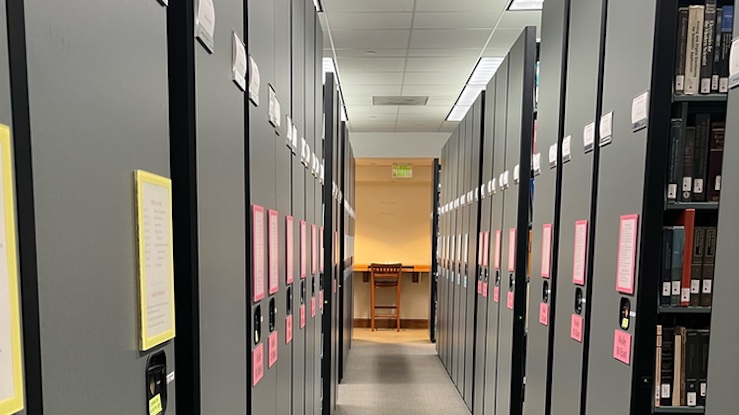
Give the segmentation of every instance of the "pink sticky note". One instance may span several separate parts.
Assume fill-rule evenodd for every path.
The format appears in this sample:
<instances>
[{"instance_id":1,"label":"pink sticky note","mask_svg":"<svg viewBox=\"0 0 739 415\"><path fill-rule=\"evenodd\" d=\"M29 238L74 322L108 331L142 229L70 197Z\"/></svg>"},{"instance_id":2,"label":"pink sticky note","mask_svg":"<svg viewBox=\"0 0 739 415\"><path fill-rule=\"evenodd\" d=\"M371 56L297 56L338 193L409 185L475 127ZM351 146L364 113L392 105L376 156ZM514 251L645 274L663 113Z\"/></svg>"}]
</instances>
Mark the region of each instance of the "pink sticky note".
<instances>
[{"instance_id":1,"label":"pink sticky note","mask_svg":"<svg viewBox=\"0 0 739 415\"><path fill-rule=\"evenodd\" d=\"M542 325L547 326L548 326L549 313L549 304L544 303L540 303L539 317L539 321Z\"/></svg>"},{"instance_id":2,"label":"pink sticky note","mask_svg":"<svg viewBox=\"0 0 739 415\"><path fill-rule=\"evenodd\" d=\"M481 280L478 280L477 287L477 292L478 294L482 294L482 284L483 284Z\"/></svg>"},{"instance_id":3,"label":"pink sticky note","mask_svg":"<svg viewBox=\"0 0 739 415\"><path fill-rule=\"evenodd\" d=\"M634 214L621 216L619 226L617 272L617 282L616 287L617 291L628 294L634 294L634 285L636 261L638 230L638 215Z\"/></svg>"},{"instance_id":4,"label":"pink sticky note","mask_svg":"<svg viewBox=\"0 0 739 415\"><path fill-rule=\"evenodd\" d=\"M268 367L270 368L277 362L278 358L278 332L276 331L269 336L269 358Z\"/></svg>"},{"instance_id":5,"label":"pink sticky note","mask_svg":"<svg viewBox=\"0 0 739 415\"><path fill-rule=\"evenodd\" d=\"M582 343L583 329L583 317L573 313L571 320L571 338L576 341Z\"/></svg>"},{"instance_id":6,"label":"pink sticky note","mask_svg":"<svg viewBox=\"0 0 739 415\"><path fill-rule=\"evenodd\" d=\"M302 279L306 278L307 272L307 229L306 231L307 224L305 220L301 220L299 234L300 232L300 248L299 246L300 254L300 278Z\"/></svg>"},{"instance_id":7,"label":"pink sticky note","mask_svg":"<svg viewBox=\"0 0 739 415\"><path fill-rule=\"evenodd\" d=\"M516 228L510 228L509 230L508 265L508 270L511 272L515 272L515 265L516 255L515 257L516 249Z\"/></svg>"},{"instance_id":8,"label":"pink sticky note","mask_svg":"<svg viewBox=\"0 0 739 415\"><path fill-rule=\"evenodd\" d=\"M494 288L493 298L495 303L498 303L500 299L500 287L496 286Z\"/></svg>"},{"instance_id":9,"label":"pink sticky note","mask_svg":"<svg viewBox=\"0 0 739 415\"><path fill-rule=\"evenodd\" d=\"M614 344L613 355L615 359L624 363L630 366L631 356L631 350L632 336L628 333L622 331L616 328L614 336Z\"/></svg>"},{"instance_id":10,"label":"pink sticky note","mask_svg":"<svg viewBox=\"0 0 739 415\"><path fill-rule=\"evenodd\" d=\"M311 299L311 318L314 318L316 314L316 299L317 298L313 297Z\"/></svg>"},{"instance_id":11,"label":"pink sticky note","mask_svg":"<svg viewBox=\"0 0 739 415\"><path fill-rule=\"evenodd\" d=\"M253 351L253 365L252 382L254 388L262 378L264 374L264 344L260 343Z\"/></svg>"},{"instance_id":12,"label":"pink sticky note","mask_svg":"<svg viewBox=\"0 0 739 415\"><path fill-rule=\"evenodd\" d=\"M478 260L477 264L479 265L483 265L483 252L484 246L483 237L484 233L480 232L478 236L478 245L477 243L478 249L478 254L477 258Z\"/></svg>"},{"instance_id":13,"label":"pink sticky note","mask_svg":"<svg viewBox=\"0 0 739 415\"><path fill-rule=\"evenodd\" d=\"M542 252L540 268L541 268L541 276L545 278L550 278L551 258L552 225L553 224L544 224L542 232Z\"/></svg>"},{"instance_id":14,"label":"pink sticky note","mask_svg":"<svg viewBox=\"0 0 739 415\"><path fill-rule=\"evenodd\" d=\"M318 247L317 228L315 224L311 224L311 273L316 274L318 270Z\"/></svg>"},{"instance_id":15,"label":"pink sticky note","mask_svg":"<svg viewBox=\"0 0 739 415\"><path fill-rule=\"evenodd\" d=\"M494 262L494 268L499 269L500 267L501 244L501 230L496 230L495 237L495 241Z\"/></svg>"},{"instance_id":16,"label":"pink sticky note","mask_svg":"<svg viewBox=\"0 0 739 415\"><path fill-rule=\"evenodd\" d=\"M253 284L253 301L257 302L265 297L265 259L266 253L265 240L265 227L264 208L257 205L252 205L252 218L253 230L252 234L253 250L253 268L252 272Z\"/></svg>"},{"instance_id":17,"label":"pink sticky note","mask_svg":"<svg viewBox=\"0 0 739 415\"><path fill-rule=\"evenodd\" d=\"M576 222L575 229L573 264L573 284L584 285L585 283L586 257L587 244L588 220L581 220Z\"/></svg>"},{"instance_id":18,"label":"pink sticky note","mask_svg":"<svg viewBox=\"0 0 739 415\"><path fill-rule=\"evenodd\" d=\"M292 284L294 279L294 220L292 216L286 216L286 284Z\"/></svg>"},{"instance_id":19,"label":"pink sticky note","mask_svg":"<svg viewBox=\"0 0 739 415\"><path fill-rule=\"evenodd\" d=\"M333 281L333 292L336 293L337 291L337 281L335 278Z\"/></svg>"},{"instance_id":20,"label":"pink sticky note","mask_svg":"<svg viewBox=\"0 0 739 415\"><path fill-rule=\"evenodd\" d=\"M291 343L293 336L293 315L288 315L286 318L285 324L286 332L285 340L286 344L287 344Z\"/></svg>"},{"instance_id":21,"label":"pink sticky note","mask_svg":"<svg viewBox=\"0 0 739 415\"><path fill-rule=\"evenodd\" d=\"M507 294L507 308L512 310L514 307L514 292L509 291Z\"/></svg>"},{"instance_id":22,"label":"pink sticky note","mask_svg":"<svg viewBox=\"0 0 739 415\"><path fill-rule=\"evenodd\" d=\"M304 304L300 306L300 327L301 329L305 327L306 325L306 307Z\"/></svg>"},{"instance_id":23,"label":"pink sticky note","mask_svg":"<svg viewBox=\"0 0 739 415\"><path fill-rule=\"evenodd\" d=\"M483 283L483 287L482 292L484 298L487 298L488 296L488 290L489 286L488 283Z\"/></svg>"},{"instance_id":24,"label":"pink sticky note","mask_svg":"<svg viewBox=\"0 0 739 415\"><path fill-rule=\"evenodd\" d=\"M319 260L320 268L320 272L324 272L324 257L325 259L324 250L324 228L320 227L319 235L319 239L320 243L319 242L320 254Z\"/></svg>"},{"instance_id":25,"label":"pink sticky note","mask_svg":"<svg viewBox=\"0 0 739 415\"><path fill-rule=\"evenodd\" d=\"M319 292L319 308L321 309L323 308L324 300L324 294L322 290L320 291Z\"/></svg>"},{"instance_id":26,"label":"pink sticky note","mask_svg":"<svg viewBox=\"0 0 739 415\"><path fill-rule=\"evenodd\" d=\"M268 210L268 264L269 294L275 294L279 289L279 226L278 222L279 218L279 213L274 210Z\"/></svg>"}]
</instances>

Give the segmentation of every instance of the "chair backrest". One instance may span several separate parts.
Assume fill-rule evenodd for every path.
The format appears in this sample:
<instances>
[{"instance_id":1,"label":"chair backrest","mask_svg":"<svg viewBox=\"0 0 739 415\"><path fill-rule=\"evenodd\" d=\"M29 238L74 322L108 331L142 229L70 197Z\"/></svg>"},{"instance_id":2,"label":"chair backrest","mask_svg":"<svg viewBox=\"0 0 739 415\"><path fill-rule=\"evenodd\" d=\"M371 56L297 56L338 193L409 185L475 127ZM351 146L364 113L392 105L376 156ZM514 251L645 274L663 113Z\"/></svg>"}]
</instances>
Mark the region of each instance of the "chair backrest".
<instances>
[{"instance_id":1,"label":"chair backrest","mask_svg":"<svg viewBox=\"0 0 739 415\"><path fill-rule=\"evenodd\" d=\"M397 283L400 279L402 274L402 264L398 263L396 264L370 264L369 268L370 270L373 281L389 282L393 282Z\"/></svg>"}]
</instances>

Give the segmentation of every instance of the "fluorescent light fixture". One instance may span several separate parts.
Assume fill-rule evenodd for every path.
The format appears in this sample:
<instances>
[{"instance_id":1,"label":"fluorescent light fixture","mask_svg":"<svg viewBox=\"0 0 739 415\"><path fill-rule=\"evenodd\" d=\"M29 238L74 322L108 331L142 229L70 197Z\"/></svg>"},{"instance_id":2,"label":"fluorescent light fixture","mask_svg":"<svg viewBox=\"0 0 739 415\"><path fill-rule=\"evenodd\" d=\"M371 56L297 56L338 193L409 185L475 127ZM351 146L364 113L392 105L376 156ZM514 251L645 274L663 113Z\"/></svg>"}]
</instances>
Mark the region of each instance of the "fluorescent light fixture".
<instances>
[{"instance_id":1,"label":"fluorescent light fixture","mask_svg":"<svg viewBox=\"0 0 739 415\"><path fill-rule=\"evenodd\" d=\"M542 10L544 0L512 0L508 6L507 11L527 11Z\"/></svg>"},{"instance_id":2,"label":"fluorescent light fixture","mask_svg":"<svg viewBox=\"0 0 739 415\"><path fill-rule=\"evenodd\" d=\"M454 106L447 117L447 121L454 122L463 120L469 108L473 105L480 93L485 89L497 70L505 59L501 57L484 57L479 60Z\"/></svg>"},{"instance_id":3,"label":"fluorescent light fixture","mask_svg":"<svg viewBox=\"0 0 739 415\"><path fill-rule=\"evenodd\" d=\"M341 110L341 121L348 121L348 117L346 111L345 105L343 103L343 93L340 81L334 60L333 58L329 57L323 57L323 80L325 85L326 75L328 73L333 73L335 74L337 85L338 83L339 94L342 98L342 102L340 106Z\"/></svg>"},{"instance_id":4,"label":"fluorescent light fixture","mask_svg":"<svg viewBox=\"0 0 739 415\"><path fill-rule=\"evenodd\" d=\"M321 0L313 0L314 5L316 10L318 13L322 13L324 10L323 11L323 6L321 2Z\"/></svg>"},{"instance_id":5,"label":"fluorescent light fixture","mask_svg":"<svg viewBox=\"0 0 739 415\"><path fill-rule=\"evenodd\" d=\"M329 57L324 57L323 60L323 69L324 73L334 73L336 72L333 58Z\"/></svg>"},{"instance_id":6,"label":"fluorescent light fixture","mask_svg":"<svg viewBox=\"0 0 739 415\"><path fill-rule=\"evenodd\" d=\"M346 122L348 121L348 115L346 109L346 107L342 105L341 108L341 121Z\"/></svg>"}]
</instances>

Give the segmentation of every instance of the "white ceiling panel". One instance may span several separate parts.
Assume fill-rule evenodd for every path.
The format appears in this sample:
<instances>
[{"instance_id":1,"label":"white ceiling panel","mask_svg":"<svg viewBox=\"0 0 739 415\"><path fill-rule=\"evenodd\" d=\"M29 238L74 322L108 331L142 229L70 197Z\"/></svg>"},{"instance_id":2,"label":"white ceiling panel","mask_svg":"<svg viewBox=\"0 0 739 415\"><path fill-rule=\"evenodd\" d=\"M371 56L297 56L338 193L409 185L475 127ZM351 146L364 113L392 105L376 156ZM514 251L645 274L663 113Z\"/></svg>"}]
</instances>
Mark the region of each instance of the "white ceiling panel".
<instances>
[{"instance_id":1,"label":"white ceiling panel","mask_svg":"<svg viewBox=\"0 0 739 415\"><path fill-rule=\"evenodd\" d=\"M410 30L396 30L392 29L380 30L363 30L332 30L335 47L339 49L358 49L366 51L382 49L400 49L407 48L410 34Z\"/></svg>"},{"instance_id":2,"label":"white ceiling panel","mask_svg":"<svg viewBox=\"0 0 739 415\"><path fill-rule=\"evenodd\" d=\"M480 48L467 48L445 49L421 48L415 48L413 49L409 49L407 55L410 57L472 57L477 58L480 53Z\"/></svg>"},{"instance_id":3,"label":"white ceiling panel","mask_svg":"<svg viewBox=\"0 0 739 415\"><path fill-rule=\"evenodd\" d=\"M374 85L352 84L344 80L342 74L342 82L346 83L342 87L343 93L345 97L352 96L369 96L369 97L377 95L386 96L391 96L400 95L402 86L398 85ZM369 104L362 104L365 105L371 105L371 101Z\"/></svg>"},{"instance_id":4,"label":"white ceiling panel","mask_svg":"<svg viewBox=\"0 0 739 415\"><path fill-rule=\"evenodd\" d=\"M521 27L516 29L500 29L496 30L486 50L486 55L491 56L502 56L506 54L521 34L523 29ZM491 54L493 50L498 53L489 55L488 55L489 51ZM503 54L499 53L500 49L504 51Z\"/></svg>"},{"instance_id":5,"label":"white ceiling panel","mask_svg":"<svg viewBox=\"0 0 739 415\"><path fill-rule=\"evenodd\" d=\"M413 18L413 13L406 13L398 12L396 13L327 13L329 20L331 30L356 29L410 29Z\"/></svg>"},{"instance_id":6,"label":"white ceiling panel","mask_svg":"<svg viewBox=\"0 0 739 415\"><path fill-rule=\"evenodd\" d=\"M349 84L360 85L401 85L403 81L403 72L341 72L341 81Z\"/></svg>"},{"instance_id":7,"label":"white ceiling panel","mask_svg":"<svg viewBox=\"0 0 739 415\"><path fill-rule=\"evenodd\" d=\"M468 76L469 75L462 70L455 72L406 72L404 83L406 85L459 85L467 80ZM472 68L470 65L467 72L471 72Z\"/></svg>"},{"instance_id":8,"label":"white ceiling panel","mask_svg":"<svg viewBox=\"0 0 739 415\"><path fill-rule=\"evenodd\" d=\"M410 48L465 48L476 47L481 49L490 35L491 31L487 29L424 29L420 30L414 30L411 39Z\"/></svg>"},{"instance_id":9,"label":"white ceiling panel","mask_svg":"<svg viewBox=\"0 0 739 415\"><path fill-rule=\"evenodd\" d=\"M396 114L359 114L352 112L351 114L352 120L359 122L371 122L373 123L380 122L388 123L392 122L396 122L398 115Z\"/></svg>"},{"instance_id":10,"label":"white ceiling panel","mask_svg":"<svg viewBox=\"0 0 739 415\"><path fill-rule=\"evenodd\" d=\"M340 58L343 57L372 58L395 57L406 57L408 53L408 50L404 48L402 49L383 49L371 50L373 54L368 54L369 49L341 49L337 48L335 51L337 56Z\"/></svg>"},{"instance_id":11,"label":"white ceiling panel","mask_svg":"<svg viewBox=\"0 0 739 415\"><path fill-rule=\"evenodd\" d=\"M400 115L421 114L429 114L434 116L445 115L449 112L449 106L426 106L412 106L398 107L398 112Z\"/></svg>"},{"instance_id":12,"label":"white ceiling panel","mask_svg":"<svg viewBox=\"0 0 739 415\"><path fill-rule=\"evenodd\" d=\"M456 11L481 12L499 12L505 8L508 0L416 0L416 12L433 12Z\"/></svg>"},{"instance_id":13,"label":"white ceiling panel","mask_svg":"<svg viewBox=\"0 0 739 415\"><path fill-rule=\"evenodd\" d=\"M352 109L358 106L368 106L372 105L372 96L352 95L346 95L346 91L344 94L345 104Z\"/></svg>"},{"instance_id":14,"label":"white ceiling panel","mask_svg":"<svg viewBox=\"0 0 739 415\"><path fill-rule=\"evenodd\" d=\"M405 70L406 58L339 58L338 62L341 73L350 72L368 72L372 71L383 72L402 72Z\"/></svg>"},{"instance_id":15,"label":"white ceiling panel","mask_svg":"<svg viewBox=\"0 0 739 415\"><path fill-rule=\"evenodd\" d=\"M516 29L520 30L527 25L534 25L539 26L541 19L541 12L537 11L516 11L512 12L505 12L497 29Z\"/></svg>"},{"instance_id":16,"label":"white ceiling panel","mask_svg":"<svg viewBox=\"0 0 739 415\"><path fill-rule=\"evenodd\" d=\"M323 0L324 10L330 13L333 12L410 12L414 10L414 0L327 0Z\"/></svg>"},{"instance_id":17,"label":"white ceiling panel","mask_svg":"<svg viewBox=\"0 0 739 415\"><path fill-rule=\"evenodd\" d=\"M352 121L352 117L349 113L350 121L350 130L357 132L391 132L395 131L396 123L394 122L368 122Z\"/></svg>"},{"instance_id":18,"label":"white ceiling panel","mask_svg":"<svg viewBox=\"0 0 739 415\"><path fill-rule=\"evenodd\" d=\"M397 122L400 124L423 123L436 123L437 129L444 120L447 114L446 113L442 115L418 114L397 115Z\"/></svg>"},{"instance_id":19,"label":"white ceiling panel","mask_svg":"<svg viewBox=\"0 0 739 415\"><path fill-rule=\"evenodd\" d=\"M451 95L458 96L461 91L463 85L407 85L403 87L402 96L447 96Z\"/></svg>"},{"instance_id":20,"label":"white ceiling panel","mask_svg":"<svg viewBox=\"0 0 739 415\"><path fill-rule=\"evenodd\" d=\"M363 105L356 105L351 107L352 114L397 114L399 106L385 106Z\"/></svg>"},{"instance_id":21,"label":"white ceiling panel","mask_svg":"<svg viewBox=\"0 0 739 415\"><path fill-rule=\"evenodd\" d=\"M417 12L413 21L413 28L439 29L483 28L492 29L495 25L500 15L498 12Z\"/></svg>"},{"instance_id":22,"label":"white ceiling panel","mask_svg":"<svg viewBox=\"0 0 739 415\"><path fill-rule=\"evenodd\" d=\"M466 66L472 69L477 61L476 57L469 56L467 57L427 58L415 58L417 57L408 58L407 63L406 70L410 72L420 72L424 71L429 72L447 72L458 71Z\"/></svg>"},{"instance_id":23,"label":"white ceiling panel","mask_svg":"<svg viewBox=\"0 0 739 415\"><path fill-rule=\"evenodd\" d=\"M444 106L449 108L453 105L457 98L457 95L450 95L448 96L430 96L427 105L430 106Z\"/></svg>"},{"instance_id":24,"label":"white ceiling panel","mask_svg":"<svg viewBox=\"0 0 739 415\"><path fill-rule=\"evenodd\" d=\"M441 121L437 122L398 122L395 130L399 132L437 132L441 124Z\"/></svg>"}]
</instances>

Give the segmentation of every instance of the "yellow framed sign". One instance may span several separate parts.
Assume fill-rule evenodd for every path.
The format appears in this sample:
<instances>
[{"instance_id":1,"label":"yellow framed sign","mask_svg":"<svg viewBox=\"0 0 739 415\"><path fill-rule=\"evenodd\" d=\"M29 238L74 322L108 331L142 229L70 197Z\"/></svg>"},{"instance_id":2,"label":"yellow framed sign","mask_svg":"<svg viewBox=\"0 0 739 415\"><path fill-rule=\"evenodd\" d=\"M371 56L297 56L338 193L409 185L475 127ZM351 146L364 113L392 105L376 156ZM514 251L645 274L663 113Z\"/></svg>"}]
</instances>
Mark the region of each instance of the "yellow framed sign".
<instances>
[{"instance_id":1,"label":"yellow framed sign","mask_svg":"<svg viewBox=\"0 0 739 415\"><path fill-rule=\"evenodd\" d=\"M141 350L148 350L175 337L175 314L172 221L172 188L170 179L137 169L135 173L136 193L136 207L138 254L138 279L140 315Z\"/></svg>"},{"instance_id":2,"label":"yellow framed sign","mask_svg":"<svg viewBox=\"0 0 739 415\"><path fill-rule=\"evenodd\" d=\"M16 413L24 408L24 400L19 299L17 257L14 191L13 169L11 153L10 134L10 128L0 124L0 171L2 175L0 182L0 194L3 198L2 205L4 211L0 215L0 264L0 415L8 415Z\"/></svg>"}]
</instances>

